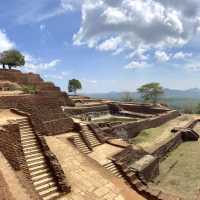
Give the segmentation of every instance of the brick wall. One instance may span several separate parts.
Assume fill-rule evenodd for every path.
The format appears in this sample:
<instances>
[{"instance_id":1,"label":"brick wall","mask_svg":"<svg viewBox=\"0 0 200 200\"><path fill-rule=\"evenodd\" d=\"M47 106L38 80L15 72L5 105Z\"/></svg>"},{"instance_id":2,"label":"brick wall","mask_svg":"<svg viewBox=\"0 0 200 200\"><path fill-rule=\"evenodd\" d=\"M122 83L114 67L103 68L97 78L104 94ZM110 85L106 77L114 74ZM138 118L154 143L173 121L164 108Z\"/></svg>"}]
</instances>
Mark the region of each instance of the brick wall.
<instances>
[{"instance_id":1,"label":"brick wall","mask_svg":"<svg viewBox=\"0 0 200 200\"><path fill-rule=\"evenodd\" d=\"M67 116L73 115L75 115L91 112L100 112L109 110L109 109L108 105L98 105L100 106L96 105L98 106L85 107L79 108L81 107L75 107L69 108L71 107L66 107L65 106L64 111Z\"/></svg>"},{"instance_id":2,"label":"brick wall","mask_svg":"<svg viewBox=\"0 0 200 200\"><path fill-rule=\"evenodd\" d=\"M173 119L180 115L179 114L177 111L168 111L168 112L158 115L160 116L153 117L149 119L140 120L135 122L128 123L114 126L115 127L105 129L104 131L111 134L111 135L116 134L117 131L121 129L124 129L126 132L128 137L131 138L132 138L138 135L141 131L145 129L154 128L159 126L163 124L172 119Z\"/></svg>"},{"instance_id":3,"label":"brick wall","mask_svg":"<svg viewBox=\"0 0 200 200\"><path fill-rule=\"evenodd\" d=\"M17 83L20 85L34 85L38 89L38 93L44 96L55 97L56 97L59 102L64 106L66 105L70 105L70 106L74 105L70 98L68 97L67 93L63 92L61 92L59 87L56 87L53 83L49 82L44 82L44 81L40 76L40 75L32 73L22 73L21 71L17 70L6 70L0 69L0 80L5 80Z\"/></svg>"},{"instance_id":4,"label":"brick wall","mask_svg":"<svg viewBox=\"0 0 200 200\"><path fill-rule=\"evenodd\" d=\"M60 107L59 103L56 98L37 95L29 95L25 96L10 96L0 97L0 107L1 109L8 108L16 108L24 112L31 114L32 120L33 120L33 124L36 131L42 133L40 134L50 135L62 133L70 131L73 129L73 121L69 118L65 116Z\"/></svg>"},{"instance_id":5,"label":"brick wall","mask_svg":"<svg viewBox=\"0 0 200 200\"><path fill-rule=\"evenodd\" d=\"M149 105L141 104L120 104L120 107L125 110L133 112L143 113L150 114L158 114L169 111L169 109L161 108Z\"/></svg>"},{"instance_id":6,"label":"brick wall","mask_svg":"<svg viewBox=\"0 0 200 200\"><path fill-rule=\"evenodd\" d=\"M17 124L9 124L2 126L0 129L0 150L15 170L19 170L21 169L21 165L24 163L22 158L23 156L23 152L21 144L20 137L19 129Z\"/></svg>"}]
</instances>

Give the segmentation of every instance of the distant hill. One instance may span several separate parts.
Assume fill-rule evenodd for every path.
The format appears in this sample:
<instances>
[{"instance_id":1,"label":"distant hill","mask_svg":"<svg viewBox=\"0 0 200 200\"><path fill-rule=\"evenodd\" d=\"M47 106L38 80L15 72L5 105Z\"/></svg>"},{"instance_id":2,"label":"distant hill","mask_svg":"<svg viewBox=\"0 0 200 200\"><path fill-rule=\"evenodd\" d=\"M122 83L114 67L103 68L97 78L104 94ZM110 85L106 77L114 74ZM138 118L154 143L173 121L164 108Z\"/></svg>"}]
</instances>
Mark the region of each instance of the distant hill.
<instances>
[{"instance_id":1,"label":"distant hill","mask_svg":"<svg viewBox=\"0 0 200 200\"><path fill-rule=\"evenodd\" d=\"M184 110L188 110L191 112L195 113L196 111L197 106L200 102L200 89L196 88L194 88L186 90L180 90L170 89L166 88L165 90L164 88L164 94L161 99L160 101L167 103L171 108L178 109L176 110L187 112ZM94 98L100 98L116 100L121 100L123 96L123 92L111 92L107 93L99 93L83 94L85 95ZM136 92L131 92L131 95L134 100L141 100L140 95Z\"/></svg>"},{"instance_id":2,"label":"distant hill","mask_svg":"<svg viewBox=\"0 0 200 200\"><path fill-rule=\"evenodd\" d=\"M194 88L186 90L180 90L170 89L166 88L165 90L164 88L164 94L163 98L185 98L200 99L200 89L196 88ZM85 94L83 95L89 96L93 98L103 98L107 99L120 100L123 96L123 92L109 92L107 93L91 93ZM136 99L140 99L140 95L136 92L131 92L131 96Z\"/></svg>"}]
</instances>

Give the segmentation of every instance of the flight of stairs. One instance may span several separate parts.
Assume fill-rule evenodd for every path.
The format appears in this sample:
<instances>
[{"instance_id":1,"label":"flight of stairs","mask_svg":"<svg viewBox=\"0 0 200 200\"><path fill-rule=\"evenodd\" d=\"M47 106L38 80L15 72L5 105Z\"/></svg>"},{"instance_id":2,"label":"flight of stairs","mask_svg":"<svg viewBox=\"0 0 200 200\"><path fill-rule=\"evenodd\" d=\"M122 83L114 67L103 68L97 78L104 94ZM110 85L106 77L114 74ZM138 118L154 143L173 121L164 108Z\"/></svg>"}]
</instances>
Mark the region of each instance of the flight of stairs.
<instances>
[{"instance_id":1,"label":"flight of stairs","mask_svg":"<svg viewBox=\"0 0 200 200\"><path fill-rule=\"evenodd\" d=\"M123 176L117 167L114 162L110 161L107 162L107 163L102 166L105 168L111 173L115 176L120 177L118 178L123 178Z\"/></svg>"},{"instance_id":2,"label":"flight of stairs","mask_svg":"<svg viewBox=\"0 0 200 200\"><path fill-rule=\"evenodd\" d=\"M89 128L87 125L81 125L82 130L84 135L88 141L90 143L91 147L95 147L101 144L97 138L94 134Z\"/></svg>"},{"instance_id":3,"label":"flight of stairs","mask_svg":"<svg viewBox=\"0 0 200 200\"><path fill-rule=\"evenodd\" d=\"M79 134L76 134L74 137L74 141L75 145L82 153L87 154L91 153L91 151L87 146Z\"/></svg>"},{"instance_id":4,"label":"flight of stairs","mask_svg":"<svg viewBox=\"0 0 200 200\"><path fill-rule=\"evenodd\" d=\"M28 118L21 118L23 119L18 119L17 122L19 125L20 132L21 136L21 141L25 158L33 185L35 189L39 195L43 200L50 200L54 199L60 195L59 191L53 176L44 156L33 130L28 120Z\"/></svg>"}]
</instances>

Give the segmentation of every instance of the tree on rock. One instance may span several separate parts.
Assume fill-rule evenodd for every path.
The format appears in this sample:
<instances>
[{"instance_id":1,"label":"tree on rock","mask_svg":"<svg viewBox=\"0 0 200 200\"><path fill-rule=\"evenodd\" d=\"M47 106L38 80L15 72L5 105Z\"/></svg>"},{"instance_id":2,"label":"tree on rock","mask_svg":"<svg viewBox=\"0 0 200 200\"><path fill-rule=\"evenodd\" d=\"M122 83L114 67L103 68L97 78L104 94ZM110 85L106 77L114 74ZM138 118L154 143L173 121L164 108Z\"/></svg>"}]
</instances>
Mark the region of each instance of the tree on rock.
<instances>
[{"instance_id":1,"label":"tree on rock","mask_svg":"<svg viewBox=\"0 0 200 200\"><path fill-rule=\"evenodd\" d=\"M151 101L155 104L157 103L159 96L163 95L164 94L164 90L163 89L159 83L153 83L155 82L147 84L141 86L141 87L137 89L138 91L141 95L145 102L146 101Z\"/></svg>"},{"instance_id":2,"label":"tree on rock","mask_svg":"<svg viewBox=\"0 0 200 200\"><path fill-rule=\"evenodd\" d=\"M8 66L10 70L13 67L24 66L25 64L25 59L23 55L17 50L13 49L14 50L8 50L1 53L0 60L0 64L4 65L3 66L3 69L5 69L5 66Z\"/></svg>"},{"instance_id":3,"label":"tree on rock","mask_svg":"<svg viewBox=\"0 0 200 200\"><path fill-rule=\"evenodd\" d=\"M80 81L76 79L71 79L70 81L69 79L68 88L68 92L72 93L70 92L72 92L76 95L77 94L77 90L78 90L82 89L82 85Z\"/></svg>"}]
</instances>

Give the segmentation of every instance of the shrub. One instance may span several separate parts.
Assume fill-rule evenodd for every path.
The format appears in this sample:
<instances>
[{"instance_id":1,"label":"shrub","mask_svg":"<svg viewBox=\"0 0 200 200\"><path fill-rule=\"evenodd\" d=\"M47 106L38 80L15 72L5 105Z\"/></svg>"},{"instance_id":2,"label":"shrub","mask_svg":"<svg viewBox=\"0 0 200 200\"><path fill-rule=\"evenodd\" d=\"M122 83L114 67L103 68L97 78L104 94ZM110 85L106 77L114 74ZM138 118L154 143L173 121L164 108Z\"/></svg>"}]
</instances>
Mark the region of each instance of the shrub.
<instances>
[{"instance_id":1,"label":"shrub","mask_svg":"<svg viewBox=\"0 0 200 200\"><path fill-rule=\"evenodd\" d=\"M23 85L22 87L22 91L27 94L36 94L37 93L37 89L36 86L32 85Z\"/></svg>"}]
</instances>

